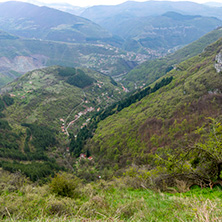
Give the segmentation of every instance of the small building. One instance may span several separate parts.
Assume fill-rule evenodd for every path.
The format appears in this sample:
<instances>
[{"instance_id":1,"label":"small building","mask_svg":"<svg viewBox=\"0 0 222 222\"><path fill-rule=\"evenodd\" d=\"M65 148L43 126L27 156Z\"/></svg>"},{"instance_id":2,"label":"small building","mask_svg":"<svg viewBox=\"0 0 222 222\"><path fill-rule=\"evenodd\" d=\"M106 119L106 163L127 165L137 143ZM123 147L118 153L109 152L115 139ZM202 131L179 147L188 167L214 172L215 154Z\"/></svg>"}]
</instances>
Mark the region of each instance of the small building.
<instances>
[{"instance_id":1,"label":"small building","mask_svg":"<svg viewBox=\"0 0 222 222\"><path fill-rule=\"evenodd\" d=\"M84 154L80 154L80 158L79 156L80 159L85 159L86 157L86 155Z\"/></svg>"}]
</instances>

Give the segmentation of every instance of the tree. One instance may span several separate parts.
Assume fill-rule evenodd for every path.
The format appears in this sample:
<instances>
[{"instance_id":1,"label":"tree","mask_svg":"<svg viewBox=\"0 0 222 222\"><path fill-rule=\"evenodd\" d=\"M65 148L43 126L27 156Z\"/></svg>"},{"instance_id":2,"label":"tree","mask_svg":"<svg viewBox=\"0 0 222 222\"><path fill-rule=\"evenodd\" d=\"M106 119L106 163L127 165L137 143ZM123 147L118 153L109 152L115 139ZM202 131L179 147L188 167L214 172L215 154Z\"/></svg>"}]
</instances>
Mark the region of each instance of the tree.
<instances>
[{"instance_id":1,"label":"tree","mask_svg":"<svg viewBox=\"0 0 222 222\"><path fill-rule=\"evenodd\" d=\"M175 150L171 152L169 150L166 152L164 151L160 154L155 155L155 162L159 167L159 175L165 180L167 177L176 179L194 181L192 182L199 181L203 185L209 185L211 186L216 183L222 183L222 127L221 123L212 118L209 118L211 122L209 128L205 125L197 129L196 132L197 134L202 135L200 141L196 143L192 146L179 150Z\"/></svg>"}]
</instances>

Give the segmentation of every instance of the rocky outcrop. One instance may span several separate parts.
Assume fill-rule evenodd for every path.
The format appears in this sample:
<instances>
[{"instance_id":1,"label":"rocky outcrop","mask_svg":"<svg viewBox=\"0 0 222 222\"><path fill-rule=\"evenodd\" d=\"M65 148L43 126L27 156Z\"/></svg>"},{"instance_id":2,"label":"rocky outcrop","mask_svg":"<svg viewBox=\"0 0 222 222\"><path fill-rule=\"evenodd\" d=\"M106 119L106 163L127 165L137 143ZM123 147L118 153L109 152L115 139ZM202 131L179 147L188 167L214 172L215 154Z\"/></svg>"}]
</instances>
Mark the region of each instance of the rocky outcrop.
<instances>
[{"instance_id":1,"label":"rocky outcrop","mask_svg":"<svg viewBox=\"0 0 222 222\"><path fill-rule=\"evenodd\" d=\"M214 66L216 70L218 73L221 72L222 72L222 52L220 52L217 56L216 54L215 60L216 62Z\"/></svg>"},{"instance_id":2,"label":"rocky outcrop","mask_svg":"<svg viewBox=\"0 0 222 222\"><path fill-rule=\"evenodd\" d=\"M9 59L5 57L1 57L0 60L0 71L3 71L4 73L8 71L13 70L17 72L22 74L35 69L45 67L48 58L42 55L34 55L30 56L17 56L13 59Z\"/></svg>"}]
</instances>

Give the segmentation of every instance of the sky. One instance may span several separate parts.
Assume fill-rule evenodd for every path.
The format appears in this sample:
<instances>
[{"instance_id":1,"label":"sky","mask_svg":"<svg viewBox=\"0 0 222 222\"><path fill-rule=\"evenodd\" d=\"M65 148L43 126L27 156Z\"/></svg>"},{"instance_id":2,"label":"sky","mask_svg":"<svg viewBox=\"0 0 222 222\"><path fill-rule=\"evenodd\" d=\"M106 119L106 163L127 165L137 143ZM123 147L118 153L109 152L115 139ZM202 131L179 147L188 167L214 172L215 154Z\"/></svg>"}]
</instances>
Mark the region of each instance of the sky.
<instances>
[{"instance_id":1,"label":"sky","mask_svg":"<svg viewBox=\"0 0 222 222\"><path fill-rule=\"evenodd\" d=\"M80 6L82 7L96 5L115 5L120 4L128 0L35 0L37 1L47 3L66 3L64 2L71 4L75 6ZM221 2L222 4L222 0L212 0L214 1L208 0L167 0L170 1L191 1L199 3L212 2ZM20 0L20 1L33 3L36 1L34 0ZM146 0L137 0L135 1L141 2L148 1ZM0 2L3 2L8 1L10 0L0 0Z\"/></svg>"}]
</instances>

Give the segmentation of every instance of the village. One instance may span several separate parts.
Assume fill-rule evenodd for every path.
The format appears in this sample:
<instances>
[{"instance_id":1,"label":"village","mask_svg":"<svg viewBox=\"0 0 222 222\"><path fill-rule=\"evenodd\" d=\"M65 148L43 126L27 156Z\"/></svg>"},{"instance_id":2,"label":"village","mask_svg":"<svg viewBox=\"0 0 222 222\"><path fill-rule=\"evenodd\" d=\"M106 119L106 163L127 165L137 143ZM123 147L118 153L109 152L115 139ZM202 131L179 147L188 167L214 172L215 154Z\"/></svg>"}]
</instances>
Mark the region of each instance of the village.
<instances>
[{"instance_id":1,"label":"village","mask_svg":"<svg viewBox=\"0 0 222 222\"><path fill-rule=\"evenodd\" d=\"M77 122L81 117L86 115L91 112L95 112L94 111L98 112L102 109L99 107L96 109L97 108L90 106L86 106L89 105L90 101L86 99L86 95L84 91L83 90L84 97L85 97L79 105L74 108L66 118L61 118L59 119L61 123L61 132L65 135L69 136L69 134L68 130L70 126ZM73 113L77 107L78 107L81 106L85 109L82 111L80 111L76 114L75 115L73 120L67 123L68 120L71 115L72 111ZM107 93L102 92L101 95L101 96L106 102L110 100L111 99L107 94L109 93L105 92ZM97 80L98 81L94 83L94 86L98 87L101 89L104 85L105 84L101 81ZM90 122L91 118L87 118L84 123L80 126L81 129L86 126ZM128 92L128 91L121 83L122 88L124 92ZM97 99L98 103L97 106L103 101L98 97ZM120 89L117 88L115 89L119 91L120 95L121 93ZM93 89L92 90L93 92Z\"/></svg>"}]
</instances>

